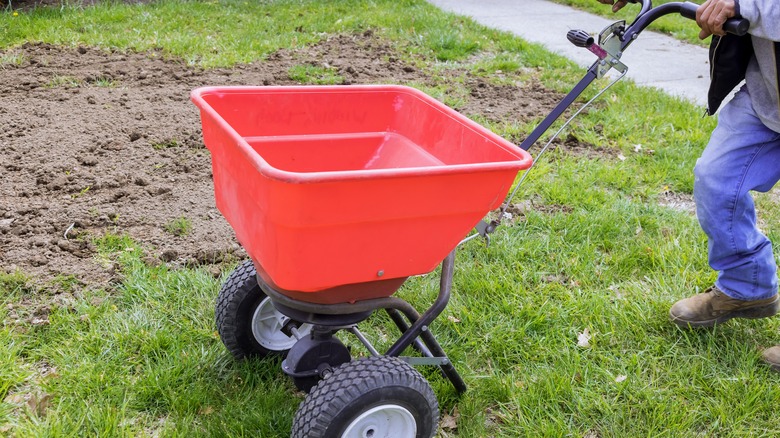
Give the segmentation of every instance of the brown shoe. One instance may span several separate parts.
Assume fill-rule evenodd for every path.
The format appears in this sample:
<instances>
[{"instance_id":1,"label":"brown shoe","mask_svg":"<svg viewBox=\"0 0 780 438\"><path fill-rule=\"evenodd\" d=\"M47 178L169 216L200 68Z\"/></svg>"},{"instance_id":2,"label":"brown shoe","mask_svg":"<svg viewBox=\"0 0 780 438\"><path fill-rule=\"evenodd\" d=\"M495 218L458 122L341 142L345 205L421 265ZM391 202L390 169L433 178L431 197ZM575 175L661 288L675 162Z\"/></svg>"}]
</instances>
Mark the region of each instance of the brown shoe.
<instances>
[{"instance_id":1,"label":"brown shoe","mask_svg":"<svg viewBox=\"0 0 780 438\"><path fill-rule=\"evenodd\" d=\"M762 355L764 361L770 365L773 370L780 372L780 345L776 345L778 346L771 347L765 350Z\"/></svg>"},{"instance_id":2,"label":"brown shoe","mask_svg":"<svg viewBox=\"0 0 780 438\"><path fill-rule=\"evenodd\" d=\"M775 315L780 307L780 302L777 294L766 299L751 301L737 300L726 295L714 286L705 292L676 302L670 309L670 320L681 327L711 327L719 323L725 322L733 318L761 318Z\"/></svg>"}]
</instances>

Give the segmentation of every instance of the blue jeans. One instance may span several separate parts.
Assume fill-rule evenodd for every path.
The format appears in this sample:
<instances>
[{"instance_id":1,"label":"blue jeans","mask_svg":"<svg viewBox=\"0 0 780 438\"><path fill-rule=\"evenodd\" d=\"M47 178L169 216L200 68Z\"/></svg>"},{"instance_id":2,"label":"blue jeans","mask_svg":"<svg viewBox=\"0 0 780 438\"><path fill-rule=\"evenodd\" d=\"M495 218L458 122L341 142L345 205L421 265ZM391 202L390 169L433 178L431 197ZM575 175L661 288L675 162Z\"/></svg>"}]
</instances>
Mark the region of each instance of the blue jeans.
<instances>
[{"instance_id":1,"label":"blue jeans","mask_svg":"<svg viewBox=\"0 0 780 438\"><path fill-rule=\"evenodd\" d=\"M749 190L768 192L780 179L780 134L767 128L756 115L753 109L747 89L743 87L721 111L718 123L707 146L695 166L694 196L700 225L708 237L708 253L710 266L719 273L716 286L730 297L742 300L756 300L771 297L778 292L777 269L771 242L757 229L755 206Z\"/></svg>"}]
</instances>

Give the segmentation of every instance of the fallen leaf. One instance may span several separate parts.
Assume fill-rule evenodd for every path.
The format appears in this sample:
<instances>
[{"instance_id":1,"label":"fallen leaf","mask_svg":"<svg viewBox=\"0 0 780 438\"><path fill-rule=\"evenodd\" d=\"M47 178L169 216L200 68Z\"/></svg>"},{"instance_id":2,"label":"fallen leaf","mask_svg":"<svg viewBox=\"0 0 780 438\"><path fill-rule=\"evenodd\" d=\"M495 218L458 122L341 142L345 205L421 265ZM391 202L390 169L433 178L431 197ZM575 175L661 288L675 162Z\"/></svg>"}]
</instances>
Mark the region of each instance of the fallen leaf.
<instances>
[{"instance_id":1,"label":"fallen leaf","mask_svg":"<svg viewBox=\"0 0 780 438\"><path fill-rule=\"evenodd\" d=\"M596 430L591 429L582 437L585 438L599 438L601 437L600 433Z\"/></svg>"},{"instance_id":2,"label":"fallen leaf","mask_svg":"<svg viewBox=\"0 0 780 438\"><path fill-rule=\"evenodd\" d=\"M442 429L448 430L452 431L457 429L457 422L460 416L456 407L451 414L453 415L445 414L443 417L440 424Z\"/></svg>"},{"instance_id":3,"label":"fallen leaf","mask_svg":"<svg viewBox=\"0 0 780 438\"><path fill-rule=\"evenodd\" d=\"M449 317L448 315L448 320L451 322L456 323L460 323L461 321L461 320L455 317L450 315Z\"/></svg>"},{"instance_id":4,"label":"fallen leaf","mask_svg":"<svg viewBox=\"0 0 780 438\"><path fill-rule=\"evenodd\" d=\"M614 293L616 299L621 299L625 296L617 285L612 285L608 287L608 291L609 290Z\"/></svg>"},{"instance_id":5,"label":"fallen leaf","mask_svg":"<svg viewBox=\"0 0 780 438\"><path fill-rule=\"evenodd\" d=\"M32 325L39 326L51 324L48 318L43 318L35 317L30 321Z\"/></svg>"},{"instance_id":6,"label":"fallen leaf","mask_svg":"<svg viewBox=\"0 0 780 438\"><path fill-rule=\"evenodd\" d=\"M577 345L584 348L590 347L590 343L591 336L589 333L589 329L585 328L583 332L578 334L578 340Z\"/></svg>"},{"instance_id":7,"label":"fallen leaf","mask_svg":"<svg viewBox=\"0 0 780 438\"><path fill-rule=\"evenodd\" d=\"M44 416L46 411L50 405L53 397L51 394L33 394L27 402L29 408L34 412L40 417Z\"/></svg>"},{"instance_id":8,"label":"fallen leaf","mask_svg":"<svg viewBox=\"0 0 780 438\"><path fill-rule=\"evenodd\" d=\"M7 396L4 400L4 403L12 404L16 405L20 405L26 402L24 395L19 393L14 393L16 394L11 394Z\"/></svg>"}]
</instances>

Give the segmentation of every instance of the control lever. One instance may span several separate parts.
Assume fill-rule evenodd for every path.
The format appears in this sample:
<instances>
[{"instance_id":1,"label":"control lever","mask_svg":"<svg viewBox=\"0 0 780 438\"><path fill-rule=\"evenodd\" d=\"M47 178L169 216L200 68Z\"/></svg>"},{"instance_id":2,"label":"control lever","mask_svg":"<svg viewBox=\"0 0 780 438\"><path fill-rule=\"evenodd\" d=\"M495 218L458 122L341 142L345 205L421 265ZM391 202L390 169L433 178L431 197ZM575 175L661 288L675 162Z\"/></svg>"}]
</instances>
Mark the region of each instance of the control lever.
<instances>
[{"instance_id":1,"label":"control lever","mask_svg":"<svg viewBox=\"0 0 780 438\"><path fill-rule=\"evenodd\" d=\"M619 46L615 46L618 50L616 53L612 53L607 48L603 47L595 42L595 38L583 30L570 30L567 34L567 39L573 44L578 47L586 48L593 53L599 58L599 67L597 71L597 77L601 79L612 67L624 74L627 70L627 66L620 61L620 57L623 53L619 51ZM610 34L616 29L614 25L607 28L602 34L601 41L607 41L603 37ZM615 24L623 24L623 22L619 22Z\"/></svg>"}]
</instances>

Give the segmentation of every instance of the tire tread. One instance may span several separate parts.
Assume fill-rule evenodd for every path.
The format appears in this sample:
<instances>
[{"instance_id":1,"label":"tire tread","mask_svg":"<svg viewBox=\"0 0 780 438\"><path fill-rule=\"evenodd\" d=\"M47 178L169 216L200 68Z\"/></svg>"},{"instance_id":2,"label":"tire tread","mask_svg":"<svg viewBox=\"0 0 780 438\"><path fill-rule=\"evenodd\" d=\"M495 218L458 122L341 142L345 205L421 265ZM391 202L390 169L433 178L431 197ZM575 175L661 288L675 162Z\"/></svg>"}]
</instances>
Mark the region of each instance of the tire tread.
<instances>
[{"instance_id":1,"label":"tire tread","mask_svg":"<svg viewBox=\"0 0 780 438\"><path fill-rule=\"evenodd\" d=\"M215 316L217 330L223 343L229 352L237 359L242 359L252 354L238 337L242 326L239 316L239 307L250 295L257 294L256 270L251 260L247 260L237 267L229 276L221 288L216 301Z\"/></svg>"},{"instance_id":2,"label":"tire tread","mask_svg":"<svg viewBox=\"0 0 780 438\"><path fill-rule=\"evenodd\" d=\"M292 438L331 438L328 429L333 420L337 418L342 409L365 394L378 388L403 387L416 391L422 396L433 411L433 427L430 436L436 431L439 413L437 400L430 386L421 374L405 362L395 357L381 356L351 361L336 368L331 376L321 381L315 386L299 408L293 423Z\"/></svg>"}]
</instances>

